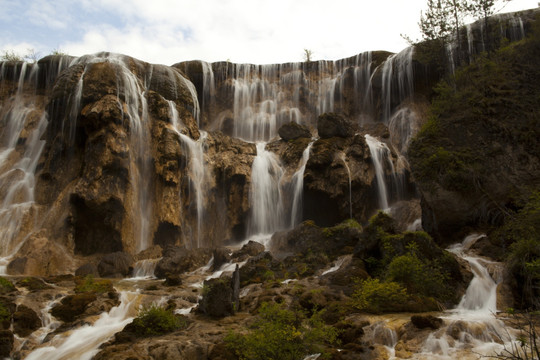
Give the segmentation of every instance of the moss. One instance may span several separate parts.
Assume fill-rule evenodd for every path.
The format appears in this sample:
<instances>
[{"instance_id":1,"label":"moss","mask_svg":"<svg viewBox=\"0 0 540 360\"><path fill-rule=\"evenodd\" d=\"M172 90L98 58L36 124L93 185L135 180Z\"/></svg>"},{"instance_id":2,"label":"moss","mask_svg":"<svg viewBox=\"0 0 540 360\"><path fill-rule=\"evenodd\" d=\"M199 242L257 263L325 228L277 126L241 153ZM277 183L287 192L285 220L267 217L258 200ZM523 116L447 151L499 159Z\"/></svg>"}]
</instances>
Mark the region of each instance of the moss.
<instances>
[{"instance_id":1,"label":"moss","mask_svg":"<svg viewBox=\"0 0 540 360\"><path fill-rule=\"evenodd\" d=\"M12 315L7 306L0 302L0 323L8 323L11 321L11 317Z\"/></svg>"},{"instance_id":2,"label":"moss","mask_svg":"<svg viewBox=\"0 0 540 360\"><path fill-rule=\"evenodd\" d=\"M12 282L7 279L3 277L0 277L0 293L6 293L14 291L16 291L16 287L14 286Z\"/></svg>"},{"instance_id":3,"label":"moss","mask_svg":"<svg viewBox=\"0 0 540 360\"><path fill-rule=\"evenodd\" d=\"M31 291L37 291L52 288L48 285L42 280L38 278L32 277L26 277L19 281L19 284L24 287L30 290Z\"/></svg>"},{"instance_id":4,"label":"moss","mask_svg":"<svg viewBox=\"0 0 540 360\"><path fill-rule=\"evenodd\" d=\"M347 219L345 220L339 224L333 227L323 228L322 232L325 237L330 238L335 236L335 234L342 231L350 228L355 229L362 231L362 226L354 219Z\"/></svg>"},{"instance_id":5,"label":"moss","mask_svg":"<svg viewBox=\"0 0 540 360\"><path fill-rule=\"evenodd\" d=\"M75 291L77 293L102 293L113 292L114 290L113 286L111 281L107 279L103 279L95 280L90 274L83 279L76 280L77 286L76 284Z\"/></svg>"}]
</instances>

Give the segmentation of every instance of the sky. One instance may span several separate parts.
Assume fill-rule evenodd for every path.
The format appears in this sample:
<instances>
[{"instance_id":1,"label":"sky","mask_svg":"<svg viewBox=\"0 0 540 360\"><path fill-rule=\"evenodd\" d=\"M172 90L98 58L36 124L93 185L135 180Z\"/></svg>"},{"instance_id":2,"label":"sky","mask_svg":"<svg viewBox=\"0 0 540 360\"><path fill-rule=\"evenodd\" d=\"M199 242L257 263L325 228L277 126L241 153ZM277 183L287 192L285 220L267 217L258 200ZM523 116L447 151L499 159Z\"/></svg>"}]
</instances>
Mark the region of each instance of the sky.
<instances>
[{"instance_id":1,"label":"sky","mask_svg":"<svg viewBox=\"0 0 540 360\"><path fill-rule=\"evenodd\" d=\"M31 49L41 58L54 50L76 56L105 51L125 54L149 62L169 65L186 60L225 61L260 64L304 61L304 48L313 52L312 60L336 60L371 50L383 50L398 52L408 46L400 34L405 34L414 39L419 39L418 22L421 11L426 9L426 0L162 0L0 0L0 51L12 51L23 56ZM517 11L538 7L538 0L511 0L501 12Z\"/></svg>"}]
</instances>

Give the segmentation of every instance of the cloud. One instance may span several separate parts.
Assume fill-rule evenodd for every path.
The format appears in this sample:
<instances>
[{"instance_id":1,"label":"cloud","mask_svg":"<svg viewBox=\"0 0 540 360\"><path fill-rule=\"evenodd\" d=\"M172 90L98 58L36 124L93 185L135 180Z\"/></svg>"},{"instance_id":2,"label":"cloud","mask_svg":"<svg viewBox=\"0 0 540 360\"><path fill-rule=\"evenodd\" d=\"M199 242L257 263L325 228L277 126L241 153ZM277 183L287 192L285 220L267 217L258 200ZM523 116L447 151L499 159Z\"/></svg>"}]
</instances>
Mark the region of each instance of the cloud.
<instances>
[{"instance_id":1,"label":"cloud","mask_svg":"<svg viewBox=\"0 0 540 360\"><path fill-rule=\"evenodd\" d=\"M426 0L384 0L376 1L338 0L322 3L311 0L255 0L248 2L244 0L152 0L82 0L75 2L68 0L57 0L53 3L45 0L31 0L24 7L17 1L0 0L0 6L5 4L11 24L0 25L0 47L9 40L9 44L30 43L36 49L59 48L73 55L81 55L102 51L124 53L150 62L170 64L185 60L200 59L208 61L217 61L229 59L234 62L269 63L299 61L303 60L303 49L308 48L314 52L314 59L338 59L369 50L387 50L396 52L408 46L399 33L407 34L413 38L419 37L417 24L421 9L425 7ZM505 11L536 6L536 0L513 0ZM27 22L24 27L19 27L12 21Z\"/></svg>"}]
</instances>

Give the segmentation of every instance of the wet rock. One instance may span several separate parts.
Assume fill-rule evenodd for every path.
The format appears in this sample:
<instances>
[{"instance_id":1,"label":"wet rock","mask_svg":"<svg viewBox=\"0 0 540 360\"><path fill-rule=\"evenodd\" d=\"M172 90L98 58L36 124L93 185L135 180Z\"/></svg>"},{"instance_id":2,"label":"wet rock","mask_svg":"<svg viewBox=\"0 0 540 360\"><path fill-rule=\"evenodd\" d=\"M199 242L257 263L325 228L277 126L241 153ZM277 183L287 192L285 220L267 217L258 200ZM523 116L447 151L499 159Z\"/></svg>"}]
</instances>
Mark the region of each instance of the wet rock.
<instances>
[{"instance_id":1,"label":"wet rock","mask_svg":"<svg viewBox=\"0 0 540 360\"><path fill-rule=\"evenodd\" d=\"M87 264L82 265L75 271L75 275L83 277L89 275L96 277L100 277L99 273L98 268L95 264L89 263L85 263Z\"/></svg>"},{"instance_id":2,"label":"wet rock","mask_svg":"<svg viewBox=\"0 0 540 360\"><path fill-rule=\"evenodd\" d=\"M189 249L191 250L179 247L169 246L164 249L163 257L156 266L155 272L155 276L159 278L164 278L168 275L173 274L182 274L186 272L193 271L207 264L211 258L213 251L210 249L205 248Z\"/></svg>"},{"instance_id":3,"label":"wet rock","mask_svg":"<svg viewBox=\"0 0 540 360\"><path fill-rule=\"evenodd\" d=\"M182 279L180 275L178 274L168 274L165 276L165 280L164 285L167 286L171 287L174 286L178 286L182 285Z\"/></svg>"},{"instance_id":4,"label":"wet rock","mask_svg":"<svg viewBox=\"0 0 540 360\"><path fill-rule=\"evenodd\" d=\"M33 277L28 277L21 279L18 283L18 285L24 287L30 291L34 291L33 292L52 288L52 286L48 285L45 281L39 278Z\"/></svg>"},{"instance_id":5,"label":"wet rock","mask_svg":"<svg viewBox=\"0 0 540 360\"><path fill-rule=\"evenodd\" d=\"M24 305L19 305L13 315L13 329L14 333L21 337L26 337L34 331L38 329L43 325L40 318L35 311L28 307Z\"/></svg>"},{"instance_id":6,"label":"wet rock","mask_svg":"<svg viewBox=\"0 0 540 360\"><path fill-rule=\"evenodd\" d=\"M97 266L100 277L125 277L130 276L133 270L134 258L130 254L123 252L116 252L103 256Z\"/></svg>"},{"instance_id":7,"label":"wet rock","mask_svg":"<svg viewBox=\"0 0 540 360\"><path fill-rule=\"evenodd\" d=\"M312 137L311 133L307 127L299 124L295 122L290 122L283 125L279 128L278 133L281 138L286 141L293 140L300 138L310 138Z\"/></svg>"},{"instance_id":8,"label":"wet rock","mask_svg":"<svg viewBox=\"0 0 540 360\"><path fill-rule=\"evenodd\" d=\"M226 264L227 263L231 260L231 255L229 254L229 250L228 250L224 248L218 248L213 250L213 259L212 271L216 271L220 269L222 265Z\"/></svg>"},{"instance_id":9,"label":"wet rock","mask_svg":"<svg viewBox=\"0 0 540 360\"><path fill-rule=\"evenodd\" d=\"M247 258L252 256L256 256L264 251L265 249L264 245L260 243L250 240L249 240L247 244L246 244L239 250L233 253L232 258L239 262L246 260Z\"/></svg>"},{"instance_id":10,"label":"wet rock","mask_svg":"<svg viewBox=\"0 0 540 360\"><path fill-rule=\"evenodd\" d=\"M8 358L13 347L14 341L14 337L13 333L9 330L0 330L0 356L7 358Z\"/></svg>"},{"instance_id":11,"label":"wet rock","mask_svg":"<svg viewBox=\"0 0 540 360\"><path fill-rule=\"evenodd\" d=\"M55 306L51 310L51 314L55 317L65 322L71 322L84 313L88 305L95 300L96 300L97 296L92 293L81 293L79 294L71 295L64 297L61 301L61 303Z\"/></svg>"},{"instance_id":12,"label":"wet rock","mask_svg":"<svg viewBox=\"0 0 540 360\"><path fill-rule=\"evenodd\" d=\"M343 138L348 137L354 136L355 132L351 124L341 116L335 113L325 113L319 116L317 125L318 133L320 138L343 137Z\"/></svg>"},{"instance_id":13,"label":"wet rock","mask_svg":"<svg viewBox=\"0 0 540 360\"><path fill-rule=\"evenodd\" d=\"M233 292L232 279L229 277L224 277L217 279L212 279L204 281L203 292L203 297L199 304L199 311L210 316L219 318L232 315L235 313L235 303L233 297Z\"/></svg>"},{"instance_id":14,"label":"wet rock","mask_svg":"<svg viewBox=\"0 0 540 360\"><path fill-rule=\"evenodd\" d=\"M439 318L435 317L431 315L414 315L411 317L411 321L413 325L420 329L430 328L435 330L439 328L443 325L443 320Z\"/></svg>"},{"instance_id":15,"label":"wet rock","mask_svg":"<svg viewBox=\"0 0 540 360\"><path fill-rule=\"evenodd\" d=\"M254 257L251 257L240 270L240 274L241 286L243 287L248 284L283 278L284 268L283 264L272 256L270 252L266 251Z\"/></svg>"}]
</instances>

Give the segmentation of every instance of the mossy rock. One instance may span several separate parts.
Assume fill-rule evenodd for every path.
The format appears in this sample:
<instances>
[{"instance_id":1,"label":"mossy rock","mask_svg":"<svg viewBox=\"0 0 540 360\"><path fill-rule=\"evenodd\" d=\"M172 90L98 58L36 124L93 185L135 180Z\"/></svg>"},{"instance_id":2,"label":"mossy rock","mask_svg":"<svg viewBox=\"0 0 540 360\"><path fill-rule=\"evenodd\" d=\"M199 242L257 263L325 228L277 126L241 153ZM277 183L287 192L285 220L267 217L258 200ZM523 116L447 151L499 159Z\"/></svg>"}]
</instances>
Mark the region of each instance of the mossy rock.
<instances>
[{"instance_id":1,"label":"mossy rock","mask_svg":"<svg viewBox=\"0 0 540 360\"><path fill-rule=\"evenodd\" d=\"M153 305L142 309L134 320L124 328L123 333L128 333L120 336L120 338L129 338L129 334L133 334L136 337L159 336L187 327L188 323L184 316L176 315L171 311L158 306Z\"/></svg>"},{"instance_id":2,"label":"mossy rock","mask_svg":"<svg viewBox=\"0 0 540 360\"><path fill-rule=\"evenodd\" d=\"M75 291L77 293L86 293L101 294L106 293L115 292L114 288L111 281L107 279L96 279L92 276L89 275L83 278L78 278L75 280L76 284Z\"/></svg>"},{"instance_id":3,"label":"mossy rock","mask_svg":"<svg viewBox=\"0 0 540 360\"><path fill-rule=\"evenodd\" d=\"M42 279L34 277L26 277L24 278L18 282L18 285L22 286L26 288L30 291L38 291L52 288L51 286L45 283Z\"/></svg>"},{"instance_id":4,"label":"mossy rock","mask_svg":"<svg viewBox=\"0 0 540 360\"><path fill-rule=\"evenodd\" d=\"M0 294L5 294L13 292L17 290L13 283L9 280L3 277L0 277Z\"/></svg>"},{"instance_id":5,"label":"mossy rock","mask_svg":"<svg viewBox=\"0 0 540 360\"><path fill-rule=\"evenodd\" d=\"M55 317L65 322L70 322L74 321L77 317L83 314L89 304L96 300L97 298L96 294L90 292L78 293L80 294L69 295L62 299L60 304L54 306L51 310L51 314Z\"/></svg>"}]
</instances>

